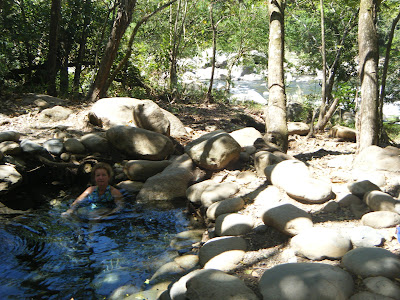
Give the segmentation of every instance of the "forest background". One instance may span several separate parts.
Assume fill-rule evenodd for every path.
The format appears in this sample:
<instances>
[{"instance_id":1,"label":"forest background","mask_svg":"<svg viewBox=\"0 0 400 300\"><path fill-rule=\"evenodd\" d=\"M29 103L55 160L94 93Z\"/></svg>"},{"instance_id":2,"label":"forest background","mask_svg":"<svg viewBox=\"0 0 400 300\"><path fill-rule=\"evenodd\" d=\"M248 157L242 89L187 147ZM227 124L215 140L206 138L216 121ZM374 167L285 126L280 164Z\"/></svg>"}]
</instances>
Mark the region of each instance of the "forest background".
<instances>
[{"instance_id":1,"label":"forest background","mask_svg":"<svg viewBox=\"0 0 400 300\"><path fill-rule=\"evenodd\" d=\"M10 93L45 93L78 102L86 100L93 101L106 96L124 96L142 99L147 98L170 103L227 103L232 82L229 75L226 79L226 89L217 91L213 89L213 72L208 87L199 88L184 84L180 77L193 66L184 63L211 48L210 65L214 71L216 52L228 55L227 70L239 64L259 70L265 69L276 63L276 56L271 55L271 39L274 21L278 20L285 29L280 32L284 45L280 52L296 56L298 73L319 69L325 74L322 84L321 106L317 111L313 104L315 99L304 99L303 104L309 111L307 120L295 120L316 123L316 130L323 130L327 122L338 108L356 113L362 110L362 76L365 61L360 61L361 46L360 39L364 33L370 32L376 51L377 76L374 85L378 92L372 100L375 104L377 125L366 124L380 140L374 137L368 143L376 144L384 140L383 128L397 135L396 120L382 127L383 120L381 111L383 102L395 102L399 99L400 57L400 39L398 34L400 11L400 2L395 0L378 1L368 0L310 1L198 0L147 1L125 0L54 0L50 1L32 0L11 0L0 2L2 33L0 39L0 100L6 99ZM363 12L370 12L373 25L365 28L361 17ZM283 71L294 67L287 59L280 62ZM266 126L273 129L275 120L269 120ZM319 118L310 120L310 114ZM269 81L269 87L275 86Z\"/></svg>"}]
</instances>

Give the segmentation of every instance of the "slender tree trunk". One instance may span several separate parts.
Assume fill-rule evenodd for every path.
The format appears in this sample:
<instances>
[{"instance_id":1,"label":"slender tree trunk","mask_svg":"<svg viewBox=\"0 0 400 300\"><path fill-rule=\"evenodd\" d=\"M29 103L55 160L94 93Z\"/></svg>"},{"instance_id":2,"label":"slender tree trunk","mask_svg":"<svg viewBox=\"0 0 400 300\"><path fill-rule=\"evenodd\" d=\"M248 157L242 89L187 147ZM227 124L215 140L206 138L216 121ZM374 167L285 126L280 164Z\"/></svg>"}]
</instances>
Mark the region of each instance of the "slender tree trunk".
<instances>
[{"instance_id":1,"label":"slender tree trunk","mask_svg":"<svg viewBox=\"0 0 400 300\"><path fill-rule=\"evenodd\" d=\"M360 79L361 83L361 105L359 113L359 124L357 140L358 146L358 150L360 151L371 145L378 145L378 136L380 127L378 113L378 42L376 28L376 16L378 5L377 0L360 0L359 26L358 30Z\"/></svg>"},{"instance_id":2,"label":"slender tree trunk","mask_svg":"<svg viewBox=\"0 0 400 300\"><path fill-rule=\"evenodd\" d=\"M47 92L49 95L56 96L57 94L56 84L57 66L57 58L58 40L58 36L59 26L61 15L61 0L52 0L51 11L50 23L49 42L49 50L47 60L47 69L48 75L47 88Z\"/></svg>"},{"instance_id":3,"label":"slender tree trunk","mask_svg":"<svg viewBox=\"0 0 400 300\"><path fill-rule=\"evenodd\" d=\"M216 56L216 51L217 31L217 27L214 21L214 17L213 12L214 2L212 1L210 5L210 18L212 33L212 46L213 44L212 51L212 52L211 73L209 87L207 92L205 101L208 103L212 103L213 101L212 90L214 79L215 70Z\"/></svg>"},{"instance_id":4,"label":"slender tree trunk","mask_svg":"<svg viewBox=\"0 0 400 300\"><path fill-rule=\"evenodd\" d=\"M88 95L88 100L93 101L105 96L106 91L105 88L107 79L110 73L111 68L115 58L122 38L125 32L131 21L132 15L134 9L136 4L136 0L120 0L118 9L117 13L104 54L102 58L96 78Z\"/></svg>"},{"instance_id":5,"label":"slender tree trunk","mask_svg":"<svg viewBox=\"0 0 400 300\"><path fill-rule=\"evenodd\" d=\"M284 79L284 71L283 67L284 57L284 14L285 0L269 0L268 4L269 12L269 49L268 53L269 57L268 64L268 78L269 96L268 105L266 113L266 140L277 145L283 152L287 152L288 144L287 117L286 110L286 99Z\"/></svg>"},{"instance_id":6,"label":"slender tree trunk","mask_svg":"<svg viewBox=\"0 0 400 300\"><path fill-rule=\"evenodd\" d=\"M82 70L83 60L85 55L87 36L87 31L86 29L89 24L90 20L90 18L91 0L86 0L85 2L83 11L85 12L84 22L83 22L81 35L79 43L79 47L78 54L76 61L75 68L73 83L72 91L73 95L73 98L76 99L79 93L80 83L80 77Z\"/></svg>"},{"instance_id":7,"label":"slender tree trunk","mask_svg":"<svg viewBox=\"0 0 400 300\"><path fill-rule=\"evenodd\" d=\"M324 115L325 116L328 104L327 101L328 99L326 91L326 60L325 39L325 32L324 11L324 1L320 0L321 22L321 45L322 67L322 81L321 102L320 111L317 126L316 124L316 129L318 130L322 130L323 128L322 124L323 120Z\"/></svg>"}]
</instances>

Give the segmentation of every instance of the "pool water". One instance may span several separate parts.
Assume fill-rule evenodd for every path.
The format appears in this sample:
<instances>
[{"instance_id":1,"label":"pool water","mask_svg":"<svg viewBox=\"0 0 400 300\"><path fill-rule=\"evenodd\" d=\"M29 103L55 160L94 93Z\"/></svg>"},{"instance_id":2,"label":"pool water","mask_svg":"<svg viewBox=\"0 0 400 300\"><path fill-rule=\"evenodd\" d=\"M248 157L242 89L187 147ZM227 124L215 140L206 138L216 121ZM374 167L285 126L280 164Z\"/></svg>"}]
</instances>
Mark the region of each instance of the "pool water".
<instances>
[{"instance_id":1,"label":"pool water","mask_svg":"<svg viewBox=\"0 0 400 300\"><path fill-rule=\"evenodd\" d=\"M158 268L176 256L177 252L169 246L171 240L176 233L187 230L188 222L183 208L158 208L154 206L135 204L128 204L122 212L102 222L91 222L70 218L63 218L59 215L69 207L65 204L60 206L40 209L18 216L0 216L0 299L106 299L119 287L128 285L137 290L146 288L146 282Z\"/></svg>"}]
</instances>

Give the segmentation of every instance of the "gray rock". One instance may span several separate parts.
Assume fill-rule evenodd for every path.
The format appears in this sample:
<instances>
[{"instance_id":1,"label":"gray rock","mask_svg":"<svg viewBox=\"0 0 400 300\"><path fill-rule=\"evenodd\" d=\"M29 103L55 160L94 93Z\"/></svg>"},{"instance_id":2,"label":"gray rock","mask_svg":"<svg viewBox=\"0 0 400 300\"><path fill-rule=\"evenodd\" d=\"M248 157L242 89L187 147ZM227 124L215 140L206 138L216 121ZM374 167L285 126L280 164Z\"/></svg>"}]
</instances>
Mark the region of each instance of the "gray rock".
<instances>
[{"instance_id":1,"label":"gray rock","mask_svg":"<svg viewBox=\"0 0 400 300\"><path fill-rule=\"evenodd\" d=\"M86 149L82 142L75 138L69 138L65 140L64 145L66 151L72 153L76 154L80 154L85 153Z\"/></svg>"},{"instance_id":2,"label":"gray rock","mask_svg":"<svg viewBox=\"0 0 400 300\"><path fill-rule=\"evenodd\" d=\"M73 112L71 109L61 106L58 106L58 105L51 108L44 109L39 115L39 120L43 122L55 122L64 120L68 119L68 118Z\"/></svg>"},{"instance_id":3,"label":"gray rock","mask_svg":"<svg viewBox=\"0 0 400 300\"><path fill-rule=\"evenodd\" d=\"M254 157L254 163L258 177L266 177L265 170L267 166L275 165L284 160L283 158L279 157L268 151L260 151L256 153Z\"/></svg>"},{"instance_id":4,"label":"gray rock","mask_svg":"<svg viewBox=\"0 0 400 300\"><path fill-rule=\"evenodd\" d=\"M253 127L247 127L231 132L230 134L239 144L242 148L249 146L253 146L254 143L256 139L261 138L262 138L262 135L258 130Z\"/></svg>"},{"instance_id":5,"label":"gray rock","mask_svg":"<svg viewBox=\"0 0 400 300\"><path fill-rule=\"evenodd\" d=\"M63 152L64 148L64 145L62 141L58 139L52 139L48 140L43 143L43 147L50 153L54 155L59 155Z\"/></svg>"},{"instance_id":6,"label":"gray rock","mask_svg":"<svg viewBox=\"0 0 400 300\"><path fill-rule=\"evenodd\" d=\"M352 205L353 204L361 204L362 202L362 200L358 197L352 194L347 194L341 198L337 201L340 207L347 207Z\"/></svg>"},{"instance_id":7,"label":"gray rock","mask_svg":"<svg viewBox=\"0 0 400 300\"><path fill-rule=\"evenodd\" d=\"M308 134L310 130L310 126L307 124L303 122L288 122L287 127L288 125L288 135L299 135L304 136Z\"/></svg>"},{"instance_id":8,"label":"gray rock","mask_svg":"<svg viewBox=\"0 0 400 300\"><path fill-rule=\"evenodd\" d=\"M258 298L251 289L247 287L243 281L236 277L217 270L201 270L187 280L186 287L187 287L186 296L188 299L195 300L207 300L211 299L226 300L230 300L234 299L239 300L257 300Z\"/></svg>"},{"instance_id":9,"label":"gray rock","mask_svg":"<svg viewBox=\"0 0 400 300\"><path fill-rule=\"evenodd\" d=\"M234 198L230 198L214 203L207 209L206 214L207 218L211 220L214 220L219 216L223 214L232 213L237 212L243 208L245 204L244 200L240 197L236 197Z\"/></svg>"},{"instance_id":10,"label":"gray rock","mask_svg":"<svg viewBox=\"0 0 400 300\"><path fill-rule=\"evenodd\" d=\"M378 146L372 145L362 150L356 157L353 164L353 168L364 170L377 170L397 172L400 168L400 157L397 151L393 151L393 149L388 147L386 148L382 148Z\"/></svg>"},{"instance_id":11,"label":"gray rock","mask_svg":"<svg viewBox=\"0 0 400 300\"><path fill-rule=\"evenodd\" d=\"M161 109L157 104L150 100L142 100L133 106L133 115L136 126L147 130L152 131L168 136L170 135L170 122Z\"/></svg>"},{"instance_id":12,"label":"gray rock","mask_svg":"<svg viewBox=\"0 0 400 300\"><path fill-rule=\"evenodd\" d=\"M205 189L210 186L214 186L216 183L216 182L210 179L209 180L205 180L198 183L196 183L189 187L186 192L186 196L190 202L195 203L201 203L201 196Z\"/></svg>"},{"instance_id":13,"label":"gray rock","mask_svg":"<svg viewBox=\"0 0 400 300\"><path fill-rule=\"evenodd\" d=\"M179 138L188 136L188 133L184 125L176 116L169 112L161 108L161 109L165 116L168 120L170 124L170 136L175 138Z\"/></svg>"},{"instance_id":14,"label":"gray rock","mask_svg":"<svg viewBox=\"0 0 400 300\"><path fill-rule=\"evenodd\" d=\"M11 141L5 141L0 143L0 151L5 155L19 155L22 151L22 149L19 143Z\"/></svg>"},{"instance_id":15,"label":"gray rock","mask_svg":"<svg viewBox=\"0 0 400 300\"><path fill-rule=\"evenodd\" d=\"M190 158L185 154L177 158L161 172L147 179L139 193L136 199L145 202L155 200L169 200L184 199L186 195L186 191L190 182L193 180L193 170L194 166Z\"/></svg>"},{"instance_id":16,"label":"gray rock","mask_svg":"<svg viewBox=\"0 0 400 300\"><path fill-rule=\"evenodd\" d=\"M254 222L251 216L234 213L226 214L221 215L216 218L215 227L215 232L217 236L237 236L245 234L251 231L254 226Z\"/></svg>"},{"instance_id":17,"label":"gray rock","mask_svg":"<svg viewBox=\"0 0 400 300\"><path fill-rule=\"evenodd\" d=\"M365 278L363 281L365 285L371 292L398 300L400 299L400 286L386 277L379 276L377 277L373 277Z\"/></svg>"},{"instance_id":18,"label":"gray rock","mask_svg":"<svg viewBox=\"0 0 400 300\"><path fill-rule=\"evenodd\" d=\"M173 283L169 291L169 295L171 300L187 300L186 294L187 290L186 285L187 281L203 270L195 270L183 276L177 281Z\"/></svg>"},{"instance_id":19,"label":"gray rock","mask_svg":"<svg viewBox=\"0 0 400 300\"><path fill-rule=\"evenodd\" d=\"M259 282L259 288L264 300L279 300L283 299L288 300L344 300L349 298L353 293L354 287L354 283L350 274L338 267L320 263L288 263L275 266L265 271Z\"/></svg>"},{"instance_id":20,"label":"gray rock","mask_svg":"<svg viewBox=\"0 0 400 300\"><path fill-rule=\"evenodd\" d=\"M350 238L352 243L354 247L371 247L378 246L382 244L384 240L384 237L375 229L368 226L360 226L355 228L350 231Z\"/></svg>"},{"instance_id":21,"label":"gray rock","mask_svg":"<svg viewBox=\"0 0 400 300\"><path fill-rule=\"evenodd\" d=\"M22 181L22 176L14 167L7 165L0 165L0 194L7 192L13 189L19 185Z\"/></svg>"},{"instance_id":22,"label":"gray rock","mask_svg":"<svg viewBox=\"0 0 400 300\"><path fill-rule=\"evenodd\" d=\"M291 204L287 203L272 207L266 209L262 216L262 220L266 225L271 226L284 233L288 235L292 236L296 235L302 231L313 227L313 223L310 215L306 212L295 206Z\"/></svg>"},{"instance_id":23,"label":"gray rock","mask_svg":"<svg viewBox=\"0 0 400 300\"><path fill-rule=\"evenodd\" d=\"M173 260L161 266L153 275L150 279L150 284L152 284L163 281L168 280L175 280L179 278L194 269L198 264L199 259L197 255L186 255L177 257Z\"/></svg>"},{"instance_id":24,"label":"gray rock","mask_svg":"<svg viewBox=\"0 0 400 300\"><path fill-rule=\"evenodd\" d=\"M398 213L387 211L377 211L375 212L370 212L362 216L361 221L363 225L378 229L383 228L395 227L398 224L400 224L400 216Z\"/></svg>"},{"instance_id":25,"label":"gray rock","mask_svg":"<svg viewBox=\"0 0 400 300\"><path fill-rule=\"evenodd\" d=\"M308 167L302 162L298 160L285 160L275 165L268 166L265 170L266 175L268 180L274 185L285 190L297 183L299 179L303 180L310 177L310 173Z\"/></svg>"},{"instance_id":26,"label":"gray rock","mask_svg":"<svg viewBox=\"0 0 400 300\"><path fill-rule=\"evenodd\" d=\"M362 291L360 292L355 294L348 300L393 300L393 298L387 297L377 294L366 291Z\"/></svg>"},{"instance_id":27,"label":"gray rock","mask_svg":"<svg viewBox=\"0 0 400 300\"><path fill-rule=\"evenodd\" d=\"M207 186L204 190L201 195L201 202L204 207L208 207L212 205L213 203L229 198L233 195L239 191L239 187L236 183L230 182L224 182L222 183L218 183L213 185Z\"/></svg>"},{"instance_id":28,"label":"gray rock","mask_svg":"<svg viewBox=\"0 0 400 300\"><path fill-rule=\"evenodd\" d=\"M246 240L240 237L232 236L225 236L223 237L217 237L209 240L200 248L199 253L199 261L201 266L206 269L215 269L223 271L230 271L237 267L240 262L243 258L247 249L247 244Z\"/></svg>"},{"instance_id":29,"label":"gray rock","mask_svg":"<svg viewBox=\"0 0 400 300\"><path fill-rule=\"evenodd\" d=\"M90 133L85 135L80 138L80 141L85 147L87 149L91 152L106 153L110 150L109 144L107 140L102 134L94 133Z\"/></svg>"},{"instance_id":30,"label":"gray rock","mask_svg":"<svg viewBox=\"0 0 400 300\"><path fill-rule=\"evenodd\" d=\"M20 145L23 152L28 153L32 153L30 154L36 153L40 153L44 151L45 150L44 147L35 142L25 139L21 141Z\"/></svg>"},{"instance_id":31,"label":"gray rock","mask_svg":"<svg viewBox=\"0 0 400 300\"><path fill-rule=\"evenodd\" d=\"M96 117L94 118L89 118L90 123L96 120L97 124L93 124L107 129L114 126L120 125L131 126L136 126L134 121L133 110L134 106L142 100L132 98L120 97L116 97L114 98L103 98L94 103L90 110L89 114Z\"/></svg>"},{"instance_id":32,"label":"gray rock","mask_svg":"<svg viewBox=\"0 0 400 300\"><path fill-rule=\"evenodd\" d=\"M115 186L119 189L124 189L129 192L132 193L138 193L141 189L142 188L144 183L140 182L137 182L129 180L125 180L125 181L120 182Z\"/></svg>"},{"instance_id":33,"label":"gray rock","mask_svg":"<svg viewBox=\"0 0 400 300\"><path fill-rule=\"evenodd\" d=\"M372 191L365 194L363 200L368 206L371 210L376 211L389 211L393 212L400 213L400 201L396 199L395 199L390 195L380 191Z\"/></svg>"},{"instance_id":34,"label":"gray rock","mask_svg":"<svg viewBox=\"0 0 400 300\"><path fill-rule=\"evenodd\" d=\"M289 185L286 184L284 189L287 194L292 198L299 201L314 204L319 203L323 203L327 201L333 197L332 184L328 182L312 178L298 178L298 180Z\"/></svg>"},{"instance_id":35,"label":"gray rock","mask_svg":"<svg viewBox=\"0 0 400 300\"><path fill-rule=\"evenodd\" d=\"M400 259L396 255L385 249L380 248L366 247L361 248L357 248L350 251L345 254L342 259L342 266L350 272L365 278L365 277L380 276L391 278L400 278Z\"/></svg>"},{"instance_id":36,"label":"gray rock","mask_svg":"<svg viewBox=\"0 0 400 300\"><path fill-rule=\"evenodd\" d=\"M349 141L356 141L356 130L344 126L336 125L332 127L329 133L330 137L338 138L342 140Z\"/></svg>"},{"instance_id":37,"label":"gray rock","mask_svg":"<svg viewBox=\"0 0 400 300\"><path fill-rule=\"evenodd\" d=\"M20 133L15 131L2 131L4 132L0 132L0 143L6 141L11 141L18 142L20 138Z\"/></svg>"},{"instance_id":38,"label":"gray rock","mask_svg":"<svg viewBox=\"0 0 400 300\"><path fill-rule=\"evenodd\" d=\"M174 147L172 141L164 135L151 131L145 129L126 126L115 126L107 130L106 135L108 140L115 148L124 153L133 159L139 159L137 158L152 160L163 160L170 156L174 151Z\"/></svg>"},{"instance_id":39,"label":"gray rock","mask_svg":"<svg viewBox=\"0 0 400 300\"><path fill-rule=\"evenodd\" d=\"M185 151L199 167L209 170L219 170L225 168L229 164L238 160L241 150L240 145L227 133L221 130L217 130L206 134L195 140L188 143L185 148Z\"/></svg>"},{"instance_id":40,"label":"gray rock","mask_svg":"<svg viewBox=\"0 0 400 300\"><path fill-rule=\"evenodd\" d=\"M167 160L158 161L140 160L129 160L124 166L124 172L130 180L137 181L145 181L149 178L163 171L167 166L171 164L171 161Z\"/></svg>"},{"instance_id":41,"label":"gray rock","mask_svg":"<svg viewBox=\"0 0 400 300\"><path fill-rule=\"evenodd\" d=\"M333 229L313 227L306 230L302 231L297 235L292 238L290 244L292 248L296 253L313 260L320 260L325 258L338 259L340 258L351 249L351 243L349 238L343 235L338 231Z\"/></svg>"},{"instance_id":42,"label":"gray rock","mask_svg":"<svg viewBox=\"0 0 400 300\"><path fill-rule=\"evenodd\" d=\"M348 184L348 188L351 193L358 197L363 198L363 197L367 192L374 191L380 191L380 187L368 180L361 180L363 181L359 181L353 182Z\"/></svg>"}]
</instances>

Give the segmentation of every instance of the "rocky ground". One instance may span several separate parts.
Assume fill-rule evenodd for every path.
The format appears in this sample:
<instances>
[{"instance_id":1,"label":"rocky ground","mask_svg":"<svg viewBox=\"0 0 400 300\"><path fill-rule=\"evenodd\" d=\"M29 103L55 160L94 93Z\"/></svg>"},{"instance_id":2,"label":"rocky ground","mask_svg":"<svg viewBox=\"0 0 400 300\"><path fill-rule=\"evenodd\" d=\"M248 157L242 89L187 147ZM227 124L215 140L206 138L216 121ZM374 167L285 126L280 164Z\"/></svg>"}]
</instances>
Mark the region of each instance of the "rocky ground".
<instances>
[{"instance_id":1,"label":"rocky ground","mask_svg":"<svg viewBox=\"0 0 400 300\"><path fill-rule=\"evenodd\" d=\"M246 284L255 290L260 277L266 269L281 263L308 261L307 259L295 256L288 245L290 239L274 229L264 226L260 217L259 207L254 202L255 195L263 186L267 185L264 178L258 178L242 191L247 205L242 213L253 215L257 222L257 228L245 237L249 241L250 248L243 261L243 267L235 271L236 275L244 280ZM73 114L66 120L57 124L51 124L39 121L37 117L40 109L35 97L10 95L1 99L0 118L0 131L15 130L22 134L21 139L27 138L41 142L55 136L65 129L76 136L82 135L96 129L88 124L86 118L90 103L75 103L64 101L58 104L73 109ZM350 142L342 142L329 138L327 134L321 134L311 138L299 136L290 136L288 155L289 154L309 164L313 173L313 177L330 181L337 197L331 201L337 202L347 191L347 183L352 179L352 162L355 155L356 145ZM184 124L192 130L190 139L179 141L183 144L205 133L218 129L223 129L229 132L244 127L252 126L262 131L264 127L263 115L262 111L245 107L218 105L182 105L176 104L164 105L158 104L177 116ZM318 204L305 204L292 200L288 196L283 195L285 201L290 202L312 214L314 224L318 226L344 228L353 228L361 225L359 218L350 208L330 203ZM395 228L381 230L386 240L382 247L400 255L400 245L395 236ZM214 175L223 178L235 175L236 170L223 170ZM240 166L240 171L256 172L251 162ZM341 261L324 259L323 263L338 265ZM212 237L212 224L208 234Z\"/></svg>"}]
</instances>

